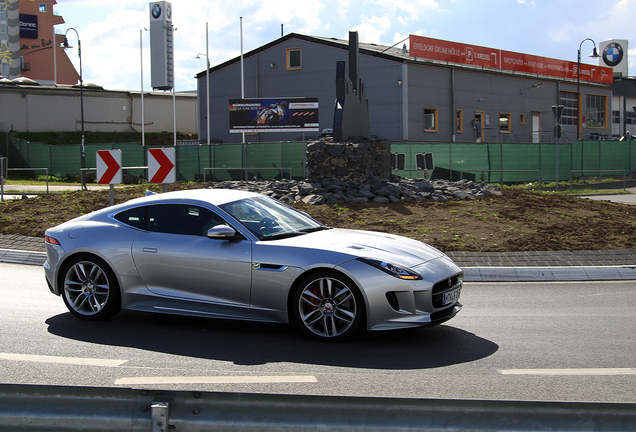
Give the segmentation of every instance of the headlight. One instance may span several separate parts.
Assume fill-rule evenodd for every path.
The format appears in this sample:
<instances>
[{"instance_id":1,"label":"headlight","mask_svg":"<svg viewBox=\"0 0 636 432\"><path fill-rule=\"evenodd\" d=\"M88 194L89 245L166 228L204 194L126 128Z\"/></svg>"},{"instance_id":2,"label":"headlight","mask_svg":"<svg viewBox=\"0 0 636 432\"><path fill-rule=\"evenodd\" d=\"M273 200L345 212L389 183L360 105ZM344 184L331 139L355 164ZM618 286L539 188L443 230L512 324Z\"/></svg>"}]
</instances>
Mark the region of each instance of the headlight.
<instances>
[{"instance_id":1,"label":"headlight","mask_svg":"<svg viewBox=\"0 0 636 432\"><path fill-rule=\"evenodd\" d=\"M374 259L364 258L358 258L359 261L363 262L379 269L395 277L406 280L421 280L422 276L408 269L403 268L384 261Z\"/></svg>"}]
</instances>

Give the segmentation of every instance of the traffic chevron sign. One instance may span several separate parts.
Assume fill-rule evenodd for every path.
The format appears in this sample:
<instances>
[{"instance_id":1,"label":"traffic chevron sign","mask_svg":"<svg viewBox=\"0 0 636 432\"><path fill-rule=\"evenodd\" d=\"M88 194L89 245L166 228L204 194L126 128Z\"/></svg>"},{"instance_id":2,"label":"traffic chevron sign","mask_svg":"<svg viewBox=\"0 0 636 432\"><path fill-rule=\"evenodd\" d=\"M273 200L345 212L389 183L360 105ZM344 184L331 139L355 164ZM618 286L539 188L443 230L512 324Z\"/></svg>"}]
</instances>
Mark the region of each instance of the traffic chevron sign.
<instances>
[{"instance_id":1,"label":"traffic chevron sign","mask_svg":"<svg viewBox=\"0 0 636 432\"><path fill-rule=\"evenodd\" d=\"M150 183L174 183L176 179L175 158L175 148L157 148L148 150L148 177Z\"/></svg>"},{"instance_id":2,"label":"traffic chevron sign","mask_svg":"<svg viewBox=\"0 0 636 432\"><path fill-rule=\"evenodd\" d=\"M118 148L117 150L98 150L96 156L97 183L102 184L122 184L122 168L121 170L122 152Z\"/></svg>"}]
</instances>

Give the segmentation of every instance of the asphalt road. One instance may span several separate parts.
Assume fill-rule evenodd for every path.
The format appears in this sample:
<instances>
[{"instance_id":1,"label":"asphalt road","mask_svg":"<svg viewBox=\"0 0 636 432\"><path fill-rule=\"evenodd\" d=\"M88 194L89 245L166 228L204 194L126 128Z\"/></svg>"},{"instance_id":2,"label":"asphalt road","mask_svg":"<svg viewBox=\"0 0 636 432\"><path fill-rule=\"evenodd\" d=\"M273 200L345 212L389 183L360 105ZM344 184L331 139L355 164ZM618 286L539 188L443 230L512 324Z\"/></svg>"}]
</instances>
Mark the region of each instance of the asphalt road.
<instances>
[{"instance_id":1,"label":"asphalt road","mask_svg":"<svg viewBox=\"0 0 636 432\"><path fill-rule=\"evenodd\" d=\"M177 317L124 311L106 322L83 322L68 314L61 299L49 293L41 267L0 263L0 382L5 383L211 390L216 391L432 398L636 402L636 282L504 283L466 283L461 300L465 307L456 318L439 327L393 332L368 333L348 343L326 344L307 340L285 325L279 325Z\"/></svg>"}]
</instances>

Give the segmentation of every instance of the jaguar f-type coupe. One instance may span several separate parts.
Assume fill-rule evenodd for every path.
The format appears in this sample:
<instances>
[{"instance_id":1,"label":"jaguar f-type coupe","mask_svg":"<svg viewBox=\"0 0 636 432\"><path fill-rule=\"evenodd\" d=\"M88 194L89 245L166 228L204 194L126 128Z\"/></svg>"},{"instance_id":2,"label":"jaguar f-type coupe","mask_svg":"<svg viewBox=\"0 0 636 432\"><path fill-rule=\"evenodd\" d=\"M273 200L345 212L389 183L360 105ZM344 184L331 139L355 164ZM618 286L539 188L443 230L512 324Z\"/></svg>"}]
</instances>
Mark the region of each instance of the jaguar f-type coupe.
<instances>
[{"instance_id":1,"label":"jaguar f-type coupe","mask_svg":"<svg viewBox=\"0 0 636 432\"><path fill-rule=\"evenodd\" d=\"M266 196L250 192L216 189L202 189L149 195L75 218L45 232L47 259L44 265L46 279L52 293L60 295L71 313L82 319L95 320L111 317L122 309L215 318L293 323L310 337L327 341L343 340L363 330L390 330L441 323L454 317L461 309L459 301L464 272L443 253L419 241L385 233L340 229L326 226L291 206Z\"/></svg>"}]
</instances>

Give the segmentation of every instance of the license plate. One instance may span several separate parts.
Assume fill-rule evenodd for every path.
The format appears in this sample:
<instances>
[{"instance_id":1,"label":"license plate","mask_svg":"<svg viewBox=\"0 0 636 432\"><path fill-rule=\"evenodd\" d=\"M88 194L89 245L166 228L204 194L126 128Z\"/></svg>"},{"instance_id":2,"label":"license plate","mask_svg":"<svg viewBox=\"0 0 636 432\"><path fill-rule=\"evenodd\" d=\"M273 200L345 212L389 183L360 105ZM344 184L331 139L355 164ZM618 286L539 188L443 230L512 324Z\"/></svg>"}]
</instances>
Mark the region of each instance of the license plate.
<instances>
[{"instance_id":1,"label":"license plate","mask_svg":"<svg viewBox=\"0 0 636 432\"><path fill-rule=\"evenodd\" d=\"M460 288L455 289L455 290L444 293L443 300L443 305L445 306L451 304L455 302L459 299L461 291L461 288Z\"/></svg>"}]
</instances>

